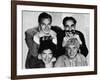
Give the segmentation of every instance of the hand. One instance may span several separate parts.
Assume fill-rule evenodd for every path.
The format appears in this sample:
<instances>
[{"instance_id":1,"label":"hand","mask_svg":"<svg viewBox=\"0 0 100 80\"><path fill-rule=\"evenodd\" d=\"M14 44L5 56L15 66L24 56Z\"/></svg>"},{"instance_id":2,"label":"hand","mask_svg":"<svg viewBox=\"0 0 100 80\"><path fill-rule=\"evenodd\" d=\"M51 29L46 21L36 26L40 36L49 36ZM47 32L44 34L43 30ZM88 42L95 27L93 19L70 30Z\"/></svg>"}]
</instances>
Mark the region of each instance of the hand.
<instances>
[{"instance_id":1,"label":"hand","mask_svg":"<svg viewBox=\"0 0 100 80\"><path fill-rule=\"evenodd\" d=\"M57 61L56 60L56 59L57 58L53 57L50 62L50 63L43 62L45 63L45 67L48 68L54 67L53 66L53 62Z\"/></svg>"},{"instance_id":2,"label":"hand","mask_svg":"<svg viewBox=\"0 0 100 80\"><path fill-rule=\"evenodd\" d=\"M39 33L39 37L42 37L46 35L43 31L40 31Z\"/></svg>"},{"instance_id":3,"label":"hand","mask_svg":"<svg viewBox=\"0 0 100 80\"><path fill-rule=\"evenodd\" d=\"M64 47L69 39L73 37L67 36L66 35L63 39L62 46Z\"/></svg>"},{"instance_id":4,"label":"hand","mask_svg":"<svg viewBox=\"0 0 100 80\"><path fill-rule=\"evenodd\" d=\"M51 37L54 38L56 37L56 32L52 30L50 32Z\"/></svg>"},{"instance_id":5,"label":"hand","mask_svg":"<svg viewBox=\"0 0 100 80\"><path fill-rule=\"evenodd\" d=\"M57 40L56 31L55 33L52 29L50 32L50 34L52 38L52 42L57 45Z\"/></svg>"},{"instance_id":6,"label":"hand","mask_svg":"<svg viewBox=\"0 0 100 80\"><path fill-rule=\"evenodd\" d=\"M73 37L74 36L73 32L65 32L67 38L68 37Z\"/></svg>"},{"instance_id":7,"label":"hand","mask_svg":"<svg viewBox=\"0 0 100 80\"><path fill-rule=\"evenodd\" d=\"M40 44L40 42L39 33L36 33L33 37L33 41L38 44Z\"/></svg>"},{"instance_id":8,"label":"hand","mask_svg":"<svg viewBox=\"0 0 100 80\"><path fill-rule=\"evenodd\" d=\"M78 38L76 39L78 40L81 45L82 43L82 42L79 36L80 35L75 34L74 38Z\"/></svg>"}]
</instances>

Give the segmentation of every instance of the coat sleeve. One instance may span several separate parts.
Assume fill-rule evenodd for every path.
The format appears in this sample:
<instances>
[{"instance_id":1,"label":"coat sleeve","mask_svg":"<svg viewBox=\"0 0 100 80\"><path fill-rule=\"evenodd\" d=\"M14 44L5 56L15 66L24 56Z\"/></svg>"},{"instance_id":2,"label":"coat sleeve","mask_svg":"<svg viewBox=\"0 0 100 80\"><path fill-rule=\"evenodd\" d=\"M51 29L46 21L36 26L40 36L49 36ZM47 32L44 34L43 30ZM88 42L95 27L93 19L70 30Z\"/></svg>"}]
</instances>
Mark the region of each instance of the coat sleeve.
<instances>
[{"instance_id":1,"label":"coat sleeve","mask_svg":"<svg viewBox=\"0 0 100 80\"><path fill-rule=\"evenodd\" d=\"M86 57L83 56L85 55L79 54L80 55L80 59L79 59L81 62L81 66L87 66L88 64Z\"/></svg>"},{"instance_id":2,"label":"coat sleeve","mask_svg":"<svg viewBox=\"0 0 100 80\"><path fill-rule=\"evenodd\" d=\"M38 47L39 45L33 41L33 36L34 36L32 32L27 32L26 30L25 35L25 40L29 50L29 53L34 56L34 57L38 55Z\"/></svg>"},{"instance_id":3,"label":"coat sleeve","mask_svg":"<svg viewBox=\"0 0 100 80\"><path fill-rule=\"evenodd\" d=\"M54 66L55 67L64 67L64 63L63 58L61 55L60 58L59 56Z\"/></svg>"},{"instance_id":4,"label":"coat sleeve","mask_svg":"<svg viewBox=\"0 0 100 80\"><path fill-rule=\"evenodd\" d=\"M80 47L81 53L86 57L88 53L88 49L86 45L85 39L83 33L79 32L81 31L76 31L76 34L78 34L80 38L81 42L82 40L82 45Z\"/></svg>"}]
</instances>

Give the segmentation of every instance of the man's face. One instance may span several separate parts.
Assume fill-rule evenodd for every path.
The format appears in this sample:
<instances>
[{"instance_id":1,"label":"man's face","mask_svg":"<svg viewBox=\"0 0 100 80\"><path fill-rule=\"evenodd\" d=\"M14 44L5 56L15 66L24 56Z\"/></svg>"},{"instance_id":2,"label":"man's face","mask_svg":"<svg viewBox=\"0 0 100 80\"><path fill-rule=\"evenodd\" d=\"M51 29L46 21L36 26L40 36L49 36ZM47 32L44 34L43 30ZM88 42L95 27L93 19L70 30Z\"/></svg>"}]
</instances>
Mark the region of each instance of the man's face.
<instances>
[{"instance_id":1,"label":"man's face","mask_svg":"<svg viewBox=\"0 0 100 80\"><path fill-rule=\"evenodd\" d=\"M67 53L69 58L71 59L75 58L75 57L77 54L78 48L74 45L69 45L66 49Z\"/></svg>"},{"instance_id":2,"label":"man's face","mask_svg":"<svg viewBox=\"0 0 100 80\"><path fill-rule=\"evenodd\" d=\"M67 22L66 20L65 26L65 30L70 30L68 31L75 30L75 25L73 21L72 20L68 20Z\"/></svg>"},{"instance_id":3,"label":"man's face","mask_svg":"<svg viewBox=\"0 0 100 80\"><path fill-rule=\"evenodd\" d=\"M47 49L43 51L41 55L43 62L47 63L51 63L50 62L53 56L52 51L49 49Z\"/></svg>"},{"instance_id":4,"label":"man's face","mask_svg":"<svg viewBox=\"0 0 100 80\"><path fill-rule=\"evenodd\" d=\"M41 29L44 33L49 33L50 32L51 24L50 19L49 18L45 18L41 20L41 25L40 23Z\"/></svg>"},{"instance_id":5,"label":"man's face","mask_svg":"<svg viewBox=\"0 0 100 80\"><path fill-rule=\"evenodd\" d=\"M64 27L67 34L69 35L73 34L71 33L75 31L75 25L73 21L72 20L68 20L67 22L66 20L65 26L66 27Z\"/></svg>"}]
</instances>

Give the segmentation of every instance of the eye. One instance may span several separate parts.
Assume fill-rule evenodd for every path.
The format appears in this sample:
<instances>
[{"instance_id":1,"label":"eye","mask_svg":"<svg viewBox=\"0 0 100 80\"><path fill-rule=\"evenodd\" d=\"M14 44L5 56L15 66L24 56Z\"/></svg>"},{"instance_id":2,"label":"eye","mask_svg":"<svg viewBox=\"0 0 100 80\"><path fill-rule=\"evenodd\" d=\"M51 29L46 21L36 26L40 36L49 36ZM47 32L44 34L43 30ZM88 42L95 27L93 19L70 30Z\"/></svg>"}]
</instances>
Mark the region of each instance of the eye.
<instances>
[{"instance_id":1,"label":"eye","mask_svg":"<svg viewBox=\"0 0 100 80\"><path fill-rule=\"evenodd\" d=\"M48 23L48 26L52 25L50 24L52 23Z\"/></svg>"},{"instance_id":2,"label":"eye","mask_svg":"<svg viewBox=\"0 0 100 80\"><path fill-rule=\"evenodd\" d=\"M77 47L73 47L73 49L77 49Z\"/></svg>"},{"instance_id":3,"label":"eye","mask_svg":"<svg viewBox=\"0 0 100 80\"><path fill-rule=\"evenodd\" d=\"M46 24L42 23L41 22L41 26L44 26Z\"/></svg>"},{"instance_id":4,"label":"eye","mask_svg":"<svg viewBox=\"0 0 100 80\"><path fill-rule=\"evenodd\" d=\"M47 54L43 52L42 54Z\"/></svg>"},{"instance_id":5,"label":"eye","mask_svg":"<svg viewBox=\"0 0 100 80\"><path fill-rule=\"evenodd\" d=\"M65 25L65 27L69 27L69 25Z\"/></svg>"},{"instance_id":6,"label":"eye","mask_svg":"<svg viewBox=\"0 0 100 80\"><path fill-rule=\"evenodd\" d=\"M53 54L51 53L49 53L49 56L53 56Z\"/></svg>"},{"instance_id":7,"label":"eye","mask_svg":"<svg viewBox=\"0 0 100 80\"><path fill-rule=\"evenodd\" d=\"M72 24L71 27L74 27L76 25Z\"/></svg>"},{"instance_id":8,"label":"eye","mask_svg":"<svg viewBox=\"0 0 100 80\"><path fill-rule=\"evenodd\" d=\"M52 55L52 53L48 53L51 55Z\"/></svg>"}]
</instances>

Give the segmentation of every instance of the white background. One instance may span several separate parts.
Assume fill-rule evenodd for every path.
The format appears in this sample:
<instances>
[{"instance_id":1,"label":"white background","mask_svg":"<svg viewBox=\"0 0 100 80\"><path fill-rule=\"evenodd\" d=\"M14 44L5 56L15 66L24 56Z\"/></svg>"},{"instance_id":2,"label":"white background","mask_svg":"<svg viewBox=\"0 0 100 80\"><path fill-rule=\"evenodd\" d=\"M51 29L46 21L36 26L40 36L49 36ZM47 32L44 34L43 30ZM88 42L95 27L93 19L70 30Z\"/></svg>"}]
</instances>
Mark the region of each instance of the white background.
<instances>
[{"instance_id":1,"label":"white background","mask_svg":"<svg viewBox=\"0 0 100 80\"><path fill-rule=\"evenodd\" d=\"M10 80L11 66L11 6L10 2L11 4L10 0L0 0L0 80ZM100 61L99 63L100 59L100 53L99 55L100 50L99 50L98 51L98 74L96 75L92 75L76 76L64 77L52 78L48 78L34 79L35 80L56 80L54 79L63 80L79 80L77 79L82 80L100 80ZM53 2L63 3L67 3L82 4L93 4L91 5L95 4L98 5L98 23L100 22L100 1L98 0L35 0L38 1ZM100 24L98 24L98 37L98 41L100 41L100 36L99 38L100 30L99 32L100 28ZM100 46L100 42L98 42L98 50L99 48Z\"/></svg>"}]
</instances>

